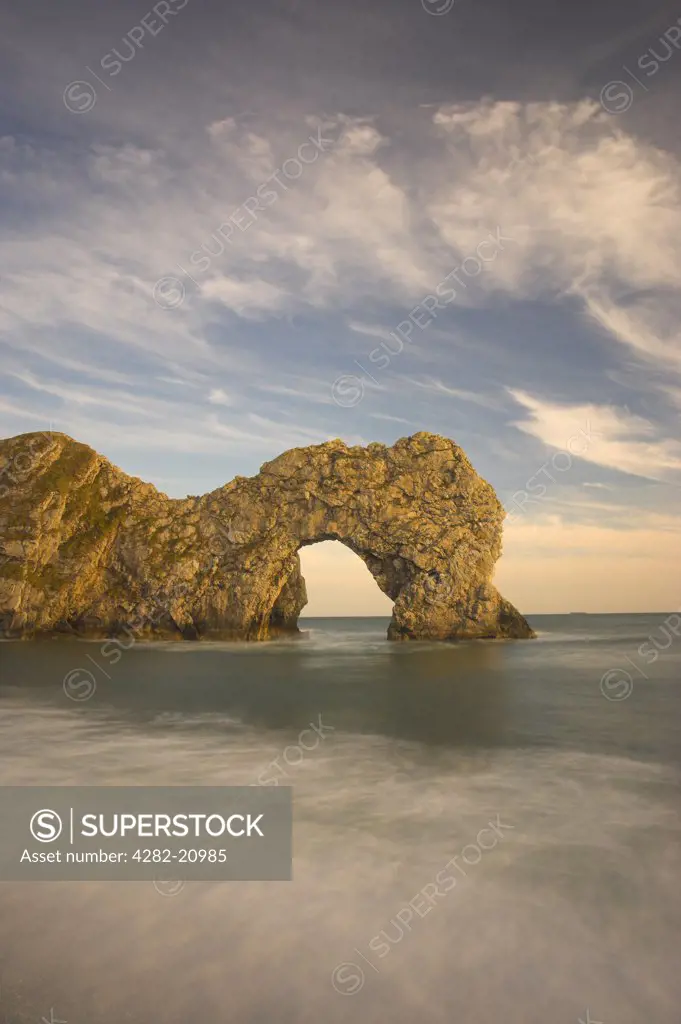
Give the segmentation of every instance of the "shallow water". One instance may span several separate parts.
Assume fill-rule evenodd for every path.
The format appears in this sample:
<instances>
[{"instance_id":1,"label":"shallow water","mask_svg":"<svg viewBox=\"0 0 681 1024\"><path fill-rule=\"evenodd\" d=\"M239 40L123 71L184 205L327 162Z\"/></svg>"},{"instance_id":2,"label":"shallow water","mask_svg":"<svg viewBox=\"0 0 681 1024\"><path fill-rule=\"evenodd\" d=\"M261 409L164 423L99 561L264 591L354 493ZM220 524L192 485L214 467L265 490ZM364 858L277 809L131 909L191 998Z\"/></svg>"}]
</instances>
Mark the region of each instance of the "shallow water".
<instances>
[{"instance_id":1,"label":"shallow water","mask_svg":"<svg viewBox=\"0 0 681 1024\"><path fill-rule=\"evenodd\" d=\"M150 883L0 883L0 1005L8 1024L21 1021L114 1022L229 1022L454 1021L472 1018L484 1024L529 1024L590 1018L608 1024L678 1024L680 1017L679 939L681 637L664 630L665 614L645 616L537 616L530 619L540 638L532 642L473 642L456 645L387 643L384 620L308 620L301 640L266 644L135 644L114 665L98 641L0 644L0 783L5 784L285 784L294 786L294 882L285 883L187 883L174 897L162 896ZM304 754L298 738L314 722L325 738Z\"/></svg>"}]
</instances>

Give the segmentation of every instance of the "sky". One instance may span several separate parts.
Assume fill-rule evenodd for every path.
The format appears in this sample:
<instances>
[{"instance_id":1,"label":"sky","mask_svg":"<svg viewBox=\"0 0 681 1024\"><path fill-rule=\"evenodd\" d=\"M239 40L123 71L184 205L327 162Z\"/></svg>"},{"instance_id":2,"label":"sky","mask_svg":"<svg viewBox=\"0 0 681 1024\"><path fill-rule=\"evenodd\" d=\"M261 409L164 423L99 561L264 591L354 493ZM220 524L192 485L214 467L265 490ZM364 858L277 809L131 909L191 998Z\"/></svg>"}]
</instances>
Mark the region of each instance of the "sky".
<instances>
[{"instance_id":1,"label":"sky","mask_svg":"<svg viewBox=\"0 0 681 1024\"><path fill-rule=\"evenodd\" d=\"M3 13L0 64L0 436L50 429L66 432L172 496L203 493L291 448L339 437L351 444L387 443L423 429L455 439L509 511L495 583L523 612L669 611L681 606L681 326L681 136L681 8L639 0L567 5L556 0L370 0L99 2L26 0ZM339 545L319 544L301 553L310 597L307 614L388 614L391 607L357 557Z\"/></svg>"}]
</instances>

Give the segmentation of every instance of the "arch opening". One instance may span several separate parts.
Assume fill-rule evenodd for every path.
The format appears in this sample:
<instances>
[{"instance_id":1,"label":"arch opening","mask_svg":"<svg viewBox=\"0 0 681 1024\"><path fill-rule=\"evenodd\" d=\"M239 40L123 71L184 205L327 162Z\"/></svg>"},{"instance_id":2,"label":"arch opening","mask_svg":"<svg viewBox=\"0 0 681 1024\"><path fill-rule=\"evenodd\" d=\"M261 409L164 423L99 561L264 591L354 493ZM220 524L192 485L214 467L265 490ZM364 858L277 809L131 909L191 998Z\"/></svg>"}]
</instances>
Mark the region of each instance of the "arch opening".
<instances>
[{"instance_id":1,"label":"arch opening","mask_svg":"<svg viewBox=\"0 0 681 1024\"><path fill-rule=\"evenodd\" d=\"M368 617L391 618L393 610L393 600L382 591L366 563L350 546L335 538L322 537L318 540L305 542L299 550L301 572L306 585L308 601L300 614L301 621L309 618Z\"/></svg>"}]
</instances>

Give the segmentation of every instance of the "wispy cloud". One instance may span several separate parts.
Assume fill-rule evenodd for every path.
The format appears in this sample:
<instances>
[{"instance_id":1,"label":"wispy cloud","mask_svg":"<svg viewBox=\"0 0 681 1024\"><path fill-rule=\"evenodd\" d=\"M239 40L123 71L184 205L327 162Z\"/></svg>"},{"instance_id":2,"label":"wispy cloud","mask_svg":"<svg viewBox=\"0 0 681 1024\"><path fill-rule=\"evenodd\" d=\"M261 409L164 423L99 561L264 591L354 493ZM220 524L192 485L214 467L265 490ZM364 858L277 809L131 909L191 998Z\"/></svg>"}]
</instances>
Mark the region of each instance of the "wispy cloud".
<instances>
[{"instance_id":1,"label":"wispy cloud","mask_svg":"<svg viewBox=\"0 0 681 1024\"><path fill-rule=\"evenodd\" d=\"M427 379L406 378L407 383L434 395L440 395L481 406L490 409L500 409L502 404L500 400L491 396L468 390L451 387L436 379Z\"/></svg>"},{"instance_id":2,"label":"wispy cloud","mask_svg":"<svg viewBox=\"0 0 681 1024\"><path fill-rule=\"evenodd\" d=\"M653 423L642 417L607 406L584 404L568 406L551 403L519 391L510 392L525 411L525 418L512 424L522 431L557 449L564 448L569 438L587 425L590 434L595 439L579 453L579 457L602 466L654 480L681 481L681 442L675 439L655 437L660 432Z\"/></svg>"}]
</instances>

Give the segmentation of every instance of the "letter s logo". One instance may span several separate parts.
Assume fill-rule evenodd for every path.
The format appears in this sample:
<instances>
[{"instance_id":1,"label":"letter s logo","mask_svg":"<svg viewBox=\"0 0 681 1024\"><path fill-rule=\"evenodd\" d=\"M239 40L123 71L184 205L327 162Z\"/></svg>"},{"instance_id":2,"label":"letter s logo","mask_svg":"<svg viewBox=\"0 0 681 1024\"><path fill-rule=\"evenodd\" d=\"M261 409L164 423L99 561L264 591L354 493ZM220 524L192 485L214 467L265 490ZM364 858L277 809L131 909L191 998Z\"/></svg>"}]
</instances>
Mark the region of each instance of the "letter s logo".
<instances>
[{"instance_id":1,"label":"letter s logo","mask_svg":"<svg viewBox=\"0 0 681 1024\"><path fill-rule=\"evenodd\" d=\"M51 842L58 838L62 830L62 823L61 819L57 813L48 809L42 809L33 815L30 822L30 829L31 833L35 839L41 842Z\"/></svg>"}]
</instances>

